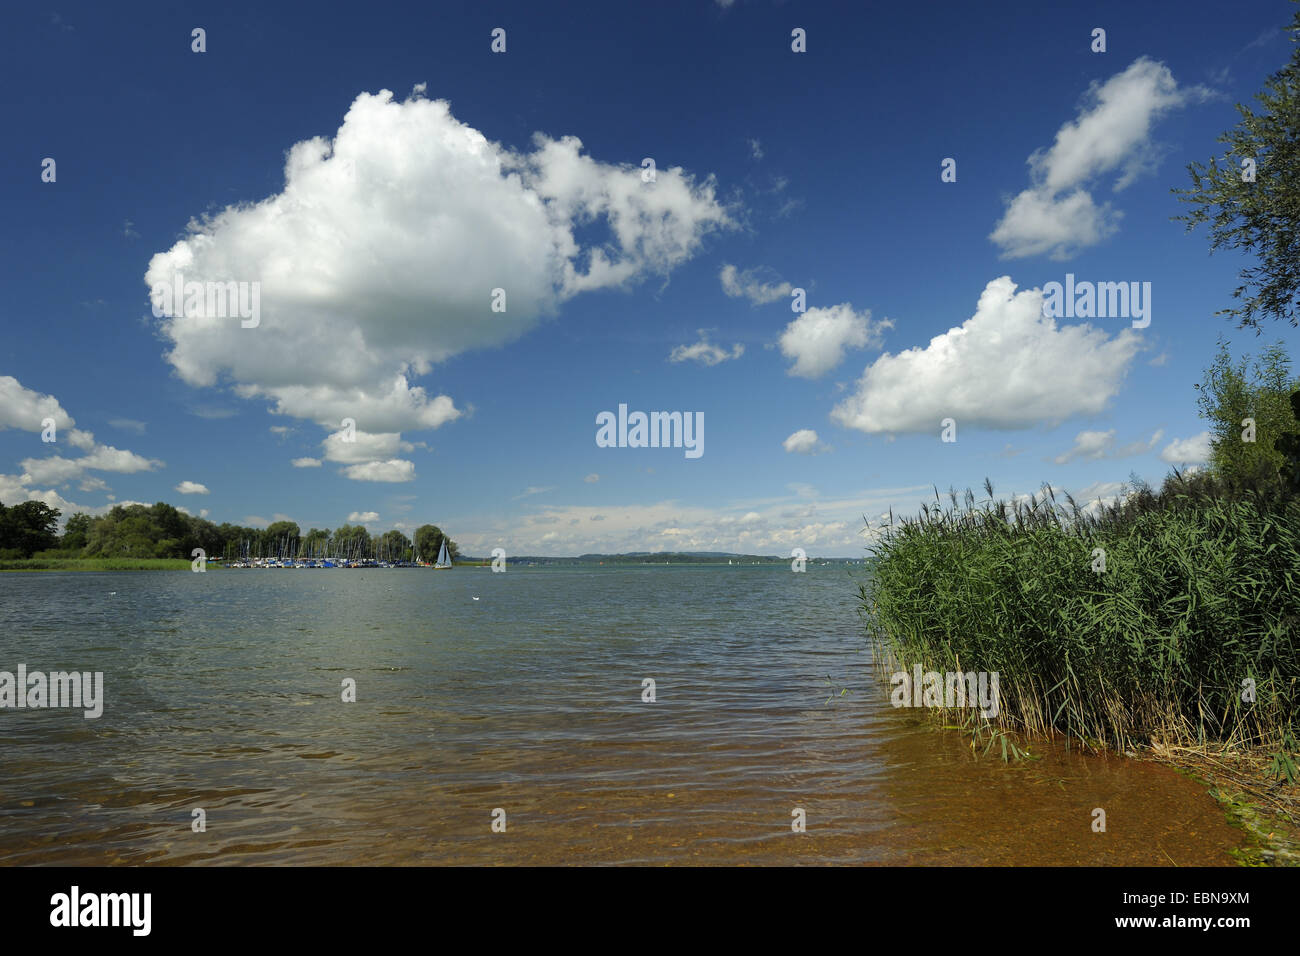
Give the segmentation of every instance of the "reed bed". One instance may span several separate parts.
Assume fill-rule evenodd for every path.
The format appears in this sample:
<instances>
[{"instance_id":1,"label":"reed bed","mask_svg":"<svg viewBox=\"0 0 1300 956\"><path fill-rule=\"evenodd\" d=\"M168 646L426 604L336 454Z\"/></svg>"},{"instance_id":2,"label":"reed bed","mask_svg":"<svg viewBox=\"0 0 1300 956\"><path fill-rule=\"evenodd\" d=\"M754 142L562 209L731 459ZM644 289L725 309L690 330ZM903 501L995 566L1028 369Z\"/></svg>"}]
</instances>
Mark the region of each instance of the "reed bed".
<instances>
[{"instance_id":1,"label":"reed bed","mask_svg":"<svg viewBox=\"0 0 1300 956\"><path fill-rule=\"evenodd\" d=\"M0 571L31 571L54 570L83 571L192 570L192 563L189 559L169 558L59 558L31 557L33 558L0 559Z\"/></svg>"},{"instance_id":2,"label":"reed bed","mask_svg":"<svg viewBox=\"0 0 1300 956\"><path fill-rule=\"evenodd\" d=\"M977 503L973 492L925 505L917 518L891 522L875 547L875 572L861 587L862 609L880 661L904 671L919 662L925 671L999 672L999 713L989 723L972 711L935 710L938 719L1002 739L1005 756L1008 737L1063 736L1090 749L1128 750L1136 746L1294 747L1291 730L1300 702L1300 501L1273 490L1174 473L1159 492L1138 485L1109 507L1082 507L1068 496L1062 505L1050 488L1025 500L993 501L993 486L986 480L987 499ZM1105 571L1095 571L1097 549L1104 551ZM1254 681L1254 702L1244 699L1247 681Z\"/></svg>"}]
</instances>

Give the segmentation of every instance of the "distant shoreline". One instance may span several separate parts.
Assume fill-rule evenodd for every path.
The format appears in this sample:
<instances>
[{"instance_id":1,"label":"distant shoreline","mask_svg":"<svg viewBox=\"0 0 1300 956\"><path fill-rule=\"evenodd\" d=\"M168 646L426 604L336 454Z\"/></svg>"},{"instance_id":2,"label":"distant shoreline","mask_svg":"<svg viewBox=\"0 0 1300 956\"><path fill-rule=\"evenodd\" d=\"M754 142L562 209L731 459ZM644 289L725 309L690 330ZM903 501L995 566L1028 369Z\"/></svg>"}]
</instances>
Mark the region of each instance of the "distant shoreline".
<instances>
[{"instance_id":1,"label":"distant shoreline","mask_svg":"<svg viewBox=\"0 0 1300 956\"><path fill-rule=\"evenodd\" d=\"M745 556L747 560L710 558L704 559L673 556L658 560L646 557L629 558L616 556L601 558L560 558L526 557L507 560L506 565L510 569L545 567L755 567L788 567L791 559ZM192 571L193 561L181 558L29 558L0 560L0 572L79 571ZM341 564L331 568L286 564L282 566L270 565L251 567L235 567L231 562L208 560L206 570L396 570L432 568L432 565L403 565L367 564L350 567ZM836 558L807 558L807 567L830 566L860 567L867 563L860 559ZM455 561L454 567L490 567L491 558L465 558Z\"/></svg>"}]
</instances>

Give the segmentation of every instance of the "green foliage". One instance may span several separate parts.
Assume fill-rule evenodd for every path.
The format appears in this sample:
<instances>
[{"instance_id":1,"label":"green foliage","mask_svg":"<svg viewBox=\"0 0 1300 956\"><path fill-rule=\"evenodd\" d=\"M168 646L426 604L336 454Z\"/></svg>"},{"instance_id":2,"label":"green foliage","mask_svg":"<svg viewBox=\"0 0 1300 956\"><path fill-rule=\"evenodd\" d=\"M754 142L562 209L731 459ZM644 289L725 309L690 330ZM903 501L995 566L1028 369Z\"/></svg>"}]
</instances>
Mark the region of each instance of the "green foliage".
<instances>
[{"instance_id":1,"label":"green foliage","mask_svg":"<svg viewBox=\"0 0 1300 956\"><path fill-rule=\"evenodd\" d=\"M421 559L427 562L432 562L437 558L444 535L442 531L437 525L425 524L416 529L414 536L414 546ZM447 542L449 554L453 560L459 556L459 550L454 541L448 538Z\"/></svg>"},{"instance_id":2,"label":"green foliage","mask_svg":"<svg viewBox=\"0 0 1300 956\"><path fill-rule=\"evenodd\" d=\"M1300 389L1291 394L1290 403L1294 420L1293 431L1276 438L1275 447L1283 459L1280 474L1285 485L1290 492L1300 494Z\"/></svg>"},{"instance_id":3,"label":"green foliage","mask_svg":"<svg viewBox=\"0 0 1300 956\"><path fill-rule=\"evenodd\" d=\"M4 554L0 554L0 572L56 570L65 571L124 571L147 570L169 570L190 572L192 568L190 559L128 558L73 558L37 555L26 559L8 559Z\"/></svg>"},{"instance_id":4,"label":"green foliage","mask_svg":"<svg viewBox=\"0 0 1300 956\"><path fill-rule=\"evenodd\" d=\"M964 507L924 506L920 517L891 526L876 546L877 566L860 593L869 628L885 658L938 671L997 671L1000 676L999 728L1034 733L1059 733L1088 745L1107 740L1119 749L1154 735L1192 740L1265 740L1289 722L1300 702L1300 500L1233 486L1208 474L1174 474L1160 491L1140 486L1121 503L1102 508L1060 507L1051 491L1011 505L989 499L978 506L968 490ZM1256 701L1241 699L1245 679L1255 681ZM1105 549L1105 571L1093 571L1096 548Z\"/></svg>"},{"instance_id":5,"label":"green foliage","mask_svg":"<svg viewBox=\"0 0 1300 956\"><path fill-rule=\"evenodd\" d=\"M55 547L58 543L57 526L61 511L50 508L41 501L26 501L7 508L0 502L0 553L26 558L36 552Z\"/></svg>"},{"instance_id":6,"label":"green foliage","mask_svg":"<svg viewBox=\"0 0 1300 956\"><path fill-rule=\"evenodd\" d=\"M1197 163L1188 166L1193 188L1173 192L1192 207L1190 212L1174 219L1185 222L1189 231L1201 224L1209 224L1212 249L1239 249L1258 254L1258 264L1241 271L1242 284L1233 293L1242 306L1218 313L1238 318L1240 327L1258 327L1260 317L1288 320L1292 326L1300 324L1300 249L1296 246L1300 228L1300 44L1285 67L1268 78L1261 93L1256 94L1260 112L1238 103L1241 122L1217 140L1229 146L1222 160L1212 158L1208 166ZM1293 44L1300 39L1300 11L1288 28ZM1246 181L1243 160L1255 161L1255 182Z\"/></svg>"},{"instance_id":7,"label":"green foliage","mask_svg":"<svg viewBox=\"0 0 1300 956\"><path fill-rule=\"evenodd\" d=\"M1253 362L1245 355L1234 365L1227 344L1221 338L1216 356L1198 389L1198 413L1211 425L1211 467L1218 476L1229 480L1277 483L1289 458L1279 447L1286 448L1300 436L1300 422L1293 413L1292 394L1300 389L1300 378L1292 377L1290 360L1280 342L1265 349L1259 358ZM1243 441L1243 421L1246 417L1255 420L1255 442Z\"/></svg>"},{"instance_id":8,"label":"green foliage","mask_svg":"<svg viewBox=\"0 0 1300 956\"><path fill-rule=\"evenodd\" d=\"M1300 770L1297 766L1296 758L1300 748L1295 739L1289 726L1283 732L1279 745L1279 749L1271 754L1272 760L1267 774L1274 780L1284 780L1290 785L1295 785L1300 778Z\"/></svg>"},{"instance_id":9,"label":"green foliage","mask_svg":"<svg viewBox=\"0 0 1300 956\"><path fill-rule=\"evenodd\" d=\"M81 511L68 518L60 544L62 549L69 551L79 552L86 546L94 519Z\"/></svg>"},{"instance_id":10,"label":"green foliage","mask_svg":"<svg viewBox=\"0 0 1300 956\"><path fill-rule=\"evenodd\" d=\"M79 512L68 519L62 539L55 534L59 513L38 502L26 502L9 509L0 504L0 560L29 559L38 552L57 548L61 558L119 559L133 563L158 559L191 559L195 549L201 549L209 559L279 558L288 561L309 558L380 559L398 561L411 559L411 541L394 529L373 540L365 526L344 525L336 531L313 528L304 536L296 522L278 521L263 529L216 523L187 514L167 503L118 505L105 515L94 518ZM441 543L441 531L430 525L436 532ZM449 548L455 552L455 544L449 540ZM438 553L436 543L430 560Z\"/></svg>"},{"instance_id":11,"label":"green foliage","mask_svg":"<svg viewBox=\"0 0 1300 956\"><path fill-rule=\"evenodd\" d=\"M386 560L411 560L412 556L410 539L400 531L396 530L387 531L378 539L376 548L377 554Z\"/></svg>"}]
</instances>

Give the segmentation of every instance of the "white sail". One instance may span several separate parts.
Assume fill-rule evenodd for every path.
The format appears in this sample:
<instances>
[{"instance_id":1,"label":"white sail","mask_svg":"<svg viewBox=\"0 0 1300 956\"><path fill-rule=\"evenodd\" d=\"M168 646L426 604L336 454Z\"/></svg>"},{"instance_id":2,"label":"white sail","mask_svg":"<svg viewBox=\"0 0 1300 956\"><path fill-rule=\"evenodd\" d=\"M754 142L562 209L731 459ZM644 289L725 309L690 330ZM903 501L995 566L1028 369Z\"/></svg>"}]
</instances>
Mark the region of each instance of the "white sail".
<instances>
[{"instance_id":1,"label":"white sail","mask_svg":"<svg viewBox=\"0 0 1300 956\"><path fill-rule=\"evenodd\" d=\"M445 537L442 542L438 557L435 566L437 568L447 568L451 567L451 562L449 556Z\"/></svg>"}]
</instances>

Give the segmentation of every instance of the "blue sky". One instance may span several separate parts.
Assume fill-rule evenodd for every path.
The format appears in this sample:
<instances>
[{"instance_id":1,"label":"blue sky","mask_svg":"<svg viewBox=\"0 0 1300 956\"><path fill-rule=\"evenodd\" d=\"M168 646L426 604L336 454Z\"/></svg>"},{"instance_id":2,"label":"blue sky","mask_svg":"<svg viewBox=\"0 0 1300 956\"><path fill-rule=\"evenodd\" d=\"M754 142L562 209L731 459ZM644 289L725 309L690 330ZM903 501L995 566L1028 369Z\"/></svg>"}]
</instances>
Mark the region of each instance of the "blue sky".
<instances>
[{"instance_id":1,"label":"blue sky","mask_svg":"<svg viewBox=\"0 0 1300 956\"><path fill-rule=\"evenodd\" d=\"M117 502L166 500L215 520L257 524L287 516L305 529L362 520L374 531L438 522L470 553L553 554L632 550L702 550L860 556L864 517L915 509L932 484L1028 494L1045 482L1088 498L1113 495L1131 472L1157 482L1174 463L1196 464L1206 451L1193 388L1223 334L1238 352L1280 338L1296 353L1297 331L1276 323L1259 339L1221 318L1244 262L1173 221L1188 164L1220 153L1216 138L1289 53L1290 3L948 5L697 3L643 5L389 4L279 8L138 3L130 16L95 5L28 6L9 13L0 51L5 142L0 154L5 331L0 359L0 501L40 498L66 511L102 512ZM1080 281L1150 283L1150 325L1134 329L1128 316L1043 318L1040 289L1070 272ZM689 460L680 448L597 447L596 415L628 409L704 413L704 454ZM154 285L180 271L188 281L258 283L258 326L244 329L237 314L155 314ZM57 442L41 442L42 418L58 422ZM1106 52L1091 52L1093 28L1106 29ZM956 159L956 182L940 181L943 159ZM339 441L344 417L356 421L356 441ZM957 441L941 441L941 419L952 417ZM791 51L793 29L806 30L806 52ZM491 311L492 289L506 290L505 312ZM494 28L506 30L505 52L491 51ZM806 312L791 311L794 288L805 290ZM205 30L206 52L192 51L193 28Z\"/></svg>"}]
</instances>

